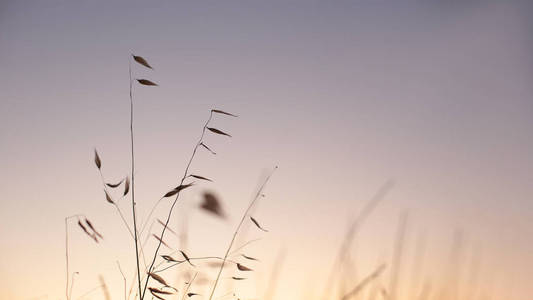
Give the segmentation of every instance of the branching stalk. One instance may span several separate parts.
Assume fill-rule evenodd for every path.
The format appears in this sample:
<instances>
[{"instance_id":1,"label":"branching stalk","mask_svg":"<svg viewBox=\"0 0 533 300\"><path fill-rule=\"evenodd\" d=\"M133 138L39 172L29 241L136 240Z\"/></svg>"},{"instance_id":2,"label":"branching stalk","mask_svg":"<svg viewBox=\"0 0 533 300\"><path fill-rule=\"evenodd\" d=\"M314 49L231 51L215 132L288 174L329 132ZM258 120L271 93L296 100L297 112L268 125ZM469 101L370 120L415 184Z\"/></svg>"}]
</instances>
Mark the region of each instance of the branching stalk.
<instances>
[{"instance_id":1,"label":"branching stalk","mask_svg":"<svg viewBox=\"0 0 533 300\"><path fill-rule=\"evenodd\" d=\"M235 231L228 247L223 258L221 266L219 270L214 284L209 297L209 300L211 300L214 294L222 272L226 261L229 255L234 242L250 210L256 202L260 197L264 188L268 182L273 173L277 168L276 166L270 174L265 180L258 190L256 194L250 203L242 217Z\"/></svg>"},{"instance_id":2,"label":"branching stalk","mask_svg":"<svg viewBox=\"0 0 533 300\"><path fill-rule=\"evenodd\" d=\"M148 269L148 273L153 271L152 270L155 262L167 228L174 208L179 198L180 192L178 192L170 208L165 224L159 237L159 242L157 247L154 253L152 261ZM182 178L179 185L182 185L185 180L188 176L188 172L194 158L196 154L198 147L202 144L206 129L213 116L212 110L208 119L203 127L201 136L195 146L187 165ZM151 276L147 276L145 283L144 288L141 294L140 299L142 300L144 297L150 277Z\"/></svg>"}]
</instances>

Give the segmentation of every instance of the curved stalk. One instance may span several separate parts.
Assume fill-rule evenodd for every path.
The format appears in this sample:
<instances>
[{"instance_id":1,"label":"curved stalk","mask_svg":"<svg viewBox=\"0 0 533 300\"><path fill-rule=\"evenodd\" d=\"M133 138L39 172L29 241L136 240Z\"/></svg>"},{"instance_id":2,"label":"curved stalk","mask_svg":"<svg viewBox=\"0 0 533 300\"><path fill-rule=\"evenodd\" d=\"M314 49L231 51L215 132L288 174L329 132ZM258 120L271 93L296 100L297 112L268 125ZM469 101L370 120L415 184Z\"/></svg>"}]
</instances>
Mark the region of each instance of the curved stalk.
<instances>
[{"instance_id":1,"label":"curved stalk","mask_svg":"<svg viewBox=\"0 0 533 300\"><path fill-rule=\"evenodd\" d=\"M264 188L268 182L273 173L277 169L277 165L269 176L265 180L250 203L242 217L234 233L230 243L225 253L221 266L219 270L214 284L209 297L209 300L211 300L213 296L220 278L222 272L226 261L229 255L234 242L250 210L256 202L260 197Z\"/></svg>"},{"instance_id":2,"label":"curved stalk","mask_svg":"<svg viewBox=\"0 0 533 300\"><path fill-rule=\"evenodd\" d=\"M164 235L168 226L168 224L172 215L173 210L179 198L180 192L178 192L172 204L170 209L164 226L160 236L159 237L159 242L154 254L152 261L148 269L148 273L152 272L155 261L161 245L163 240ZM211 120L213 115L213 111L211 111L208 119L203 127L201 136L200 137L194 148L185 170L183 176L180 181L181 186L185 180L188 176L188 172L196 153L199 146L202 145L203 139L208 125ZM151 276L147 276L142 294L140 299L142 300L146 292L147 286Z\"/></svg>"}]
</instances>

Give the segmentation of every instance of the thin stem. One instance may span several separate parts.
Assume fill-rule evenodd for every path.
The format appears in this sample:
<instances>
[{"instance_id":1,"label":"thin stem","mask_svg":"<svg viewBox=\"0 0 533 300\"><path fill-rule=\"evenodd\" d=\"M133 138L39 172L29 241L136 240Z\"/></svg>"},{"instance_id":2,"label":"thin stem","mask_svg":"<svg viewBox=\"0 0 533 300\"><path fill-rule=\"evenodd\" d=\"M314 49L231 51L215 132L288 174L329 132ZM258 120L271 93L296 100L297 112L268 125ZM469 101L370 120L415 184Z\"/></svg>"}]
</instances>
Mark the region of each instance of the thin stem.
<instances>
[{"instance_id":1,"label":"thin stem","mask_svg":"<svg viewBox=\"0 0 533 300\"><path fill-rule=\"evenodd\" d=\"M341 300L346 300L357 295L361 290L373 280L379 276L385 269L387 265L381 265L372 273L366 277L349 292L342 297Z\"/></svg>"},{"instance_id":2,"label":"thin stem","mask_svg":"<svg viewBox=\"0 0 533 300\"><path fill-rule=\"evenodd\" d=\"M119 261L116 261L118 268L123 278L124 284L124 299L126 300L126 286L127 284L125 276L121 268Z\"/></svg>"},{"instance_id":3,"label":"thin stem","mask_svg":"<svg viewBox=\"0 0 533 300\"><path fill-rule=\"evenodd\" d=\"M145 246L150 237L150 233L152 230L153 225L155 224L155 219L148 228L148 232L145 238L144 242L142 242L142 247L146 247Z\"/></svg>"},{"instance_id":4,"label":"thin stem","mask_svg":"<svg viewBox=\"0 0 533 300\"><path fill-rule=\"evenodd\" d=\"M98 286L93 288L80 296L81 297L75 298L79 300L92 293L99 289L104 287L104 285L100 285Z\"/></svg>"},{"instance_id":5,"label":"thin stem","mask_svg":"<svg viewBox=\"0 0 533 300\"><path fill-rule=\"evenodd\" d=\"M162 243L164 235L168 226L168 224L172 215L173 210L179 198L180 192L178 192L174 200L170 209L164 226L161 234L159 237L159 242L154 254L152 261L148 269L148 273L152 271L153 266L157 257L158 252ZM180 181L181 186L187 177L189 169L196 154L198 148L202 143L204 135L205 135L206 129L213 116L212 110L208 119L204 125L202 131L202 133L198 141L195 146L191 156L189 160L185 170L183 176ZM143 299L145 294L148 283L150 279L150 276L147 276L144 287L143 292L141 295L141 300Z\"/></svg>"},{"instance_id":6,"label":"thin stem","mask_svg":"<svg viewBox=\"0 0 533 300\"><path fill-rule=\"evenodd\" d=\"M328 299L328 294L332 289L333 282L343 261L346 257L351 246L355 236L368 216L371 215L374 210L377 206L385 197L392 188L394 184L394 181L389 180L382 186L380 188L377 192L365 205L361 211L354 220L346 233L339 251L330 271L324 291L321 299Z\"/></svg>"},{"instance_id":7,"label":"thin stem","mask_svg":"<svg viewBox=\"0 0 533 300\"><path fill-rule=\"evenodd\" d=\"M220 268L218 272L217 277L214 284L210 294L209 300L211 300L213 296L220 278L222 272L226 261L235 240L250 210L256 202L260 197L264 188L268 182L273 173L277 168L276 166L270 174L265 180L250 203L242 217L234 233L230 243L226 251Z\"/></svg>"},{"instance_id":8,"label":"thin stem","mask_svg":"<svg viewBox=\"0 0 533 300\"><path fill-rule=\"evenodd\" d=\"M69 300L70 300L69 295L68 289L69 285L69 262L68 243L68 227L67 220L68 222L68 218L69 217L65 218L65 246L66 266L66 299Z\"/></svg>"},{"instance_id":9,"label":"thin stem","mask_svg":"<svg viewBox=\"0 0 533 300\"><path fill-rule=\"evenodd\" d=\"M77 273L79 272L74 272L72 275L71 285L69 295L69 300L71 297L74 283L75 275L79 274Z\"/></svg>"},{"instance_id":10,"label":"thin stem","mask_svg":"<svg viewBox=\"0 0 533 300\"><path fill-rule=\"evenodd\" d=\"M131 174L132 180L131 184L132 202L132 208L134 231L135 252L136 256L136 262L138 283L139 295L141 295L141 288L140 271L139 258L138 243L137 232L136 219L135 186L135 170L134 147L134 133L133 129L134 115L134 110L132 90L132 83L131 58L129 60L129 86L130 108L130 127L131 149Z\"/></svg>"},{"instance_id":11,"label":"thin stem","mask_svg":"<svg viewBox=\"0 0 533 300\"><path fill-rule=\"evenodd\" d=\"M261 240L261 238L256 238L258 239L251 240L242 245L238 247L234 250L229 253L229 255L231 255L237 252L246 246L254 242Z\"/></svg>"},{"instance_id":12,"label":"thin stem","mask_svg":"<svg viewBox=\"0 0 533 300\"><path fill-rule=\"evenodd\" d=\"M189 290L191 285L192 285L194 281L197 276L198 272L196 272L192 279L187 286L187 287L182 296L182 300L184 300Z\"/></svg>"},{"instance_id":13,"label":"thin stem","mask_svg":"<svg viewBox=\"0 0 533 300\"><path fill-rule=\"evenodd\" d=\"M407 212L403 212L400 217L399 223L397 229L395 240L394 250L390 274L390 281L388 291L389 289L388 296L389 294L388 300L397 300L397 290L398 280L401 268L402 259L404 243L405 236L408 216Z\"/></svg>"},{"instance_id":14,"label":"thin stem","mask_svg":"<svg viewBox=\"0 0 533 300\"><path fill-rule=\"evenodd\" d=\"M69 270L69 260L68 241L69 241L68 236L68 220L72 218L77 217L79 218L81 216L86 217L82 214L75 214L65 218L65 249L66 269L66 289L65 293L66 297L67 300L70 300L69 289L69 275L70 277Z\"/></svg>"},{"instance_id":15,"label":"thin stem","mask_svg":"<svg viewBox=\"0 0 533 300\"><path fill-rule=\"evenodd\" d=\"M132 239L135 240L135 236L131 229L122 212L122 211L118 205L117 202L113 201L112 205L115 207L120 217L128 231ZM100 176L103 186L105 192L109 193L109 192L105 179L101 170L99 169ZM140 253L143 259L144 266L146 269L146 264L143 246L141 245L140 249ZM126 196L121 196L124 197Z\"/></svg>"},{"instance_id":16,"label":"thin stem","mask_svg":"<svg viewBox=\"0 0 533 300\"><path fill-rule=\"evenodd\" d=\"M139 230L139 235L143 236L142 235L151 217L156 208L164 198L165 197L161 197L152 208L145 221L141 228L140 232Z\"/></svg>"},{"instance_id":17,"label":"thin stem","mask_svg":"<svg viewBox=\"0 0 533 300\"><path fill-rule=\"evenodd\" d=\"M135 285L135 281L137 277L137 273L134 273L132 280L131 286L130 286L127 299L129 300L131 296L133 289Z\"/></svg>"},{"instance_id":18,"label":"thin stem","mask_svg":"<svg viewBox=\"0 0 533 300\"><path fill-rule=\"evenodd\" d=\"M285 261L286 250L284 247L278 254L272 271L271 273L267 292L263 299L266 300L270 300L274 298L274 293L275 295L278 280L280 271L281 271L283 265L284 259Z\"/></svg>"}]
</instances>

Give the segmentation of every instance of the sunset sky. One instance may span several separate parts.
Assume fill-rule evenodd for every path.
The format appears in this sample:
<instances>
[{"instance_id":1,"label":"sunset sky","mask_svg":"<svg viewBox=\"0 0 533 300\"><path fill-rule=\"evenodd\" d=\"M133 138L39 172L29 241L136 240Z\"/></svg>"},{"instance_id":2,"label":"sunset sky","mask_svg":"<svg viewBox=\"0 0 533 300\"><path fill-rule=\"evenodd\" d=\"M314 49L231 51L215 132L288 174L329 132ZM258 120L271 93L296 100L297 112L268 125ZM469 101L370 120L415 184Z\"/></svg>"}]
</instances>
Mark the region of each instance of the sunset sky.
<instances>
[{"instance_id":1,"label":"sunset sky","mask_svg":"<svg viewBox=\"0 0 533 300\"><path fill-rule=\"evenodd\" d=\"M115 209L105 201L101 180L92 158L95 147L102 157L104 177L116 182L130 171L128 65L132 53L146 58L155 70L132 64L134 77L152 79L159 87L134 86L136 154L136 196L141 220L161 195L177 185L211 108L238 114L238 119L216 115L212 125L233 135L229 138L208 133L205 141L218 155L201 150L192 165L192 172L214 179L213 183L201 183L184 193L169 225L177 231L188 228L190 256L222 256L242 213L266 172L279 165L253 214L269 232L248 228L239 243L262 237L244 252L261 260L248 280L234 284L244 299L262 298L276 264L280 271L274 300L319 299L338 248L351 221L386 181L395 185L361 228L351 251L357 270L350 288L384 261L389 266L378 281L388 287L396 232L402 212L408 215L397 300L408 300L412 287L430 283L435 299L449 300L455 276L460 286L462 300L473 293L472 299L530 300L533 286L533 39L533 5L527 1L438 0L416 1L99 1L4 1L0 2L0 299L65 299L65 217L83 212L105 236L98 246L80 231L74 218L69 225L70 270L76 274L72 300L100 285L99 274L104 278L114 299L122 299L123 282L115 261L119 261L130 283L135 270L133 244ZM230 218L220 221L196 209L205 189L218 194ZM127 198L120 201L127 218L131 220ZM99 290L83 299L104 299ZM169 200L155 214L162 219ZM169 242L178 247L177 238L169 236ZM422 264L416 250L424 252ZM227 293L222 285L217 294Z\"/></svg>"}]
</instances>

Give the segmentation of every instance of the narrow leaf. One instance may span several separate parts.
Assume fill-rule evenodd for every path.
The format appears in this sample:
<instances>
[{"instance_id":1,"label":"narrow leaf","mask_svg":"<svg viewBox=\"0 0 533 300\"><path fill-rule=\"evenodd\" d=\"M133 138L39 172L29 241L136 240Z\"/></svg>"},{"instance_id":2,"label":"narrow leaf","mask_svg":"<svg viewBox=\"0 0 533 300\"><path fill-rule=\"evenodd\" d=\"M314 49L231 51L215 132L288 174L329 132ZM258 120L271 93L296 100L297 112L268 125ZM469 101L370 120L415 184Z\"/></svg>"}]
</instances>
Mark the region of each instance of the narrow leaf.
<instances>
[{"instance_id":1,"label":"narrow leaf","mask_svg":"<svg viewBox=\"0 0 533 300\"><path fill-rule=\"evenodd\" d=\"M86 234L90 237L97 243L98 243L98 240L95 235L88 232L86 228L81 222L82 221L78 220L78 224Z\"/></svg>"},{"instance_id":2,"label":"narrow leaf","mask_svg":"<svg viewBox=\"0 0 533 300\"><path fill-rule=\"evenodd\" d=\"M232 136L222 131L215 128L209 127L206 128L209 130L217 134L224 135L230 137Z\"/></svg>"},{"instance_id":3,"label":"narrow leaf","mask_svg":"<svg viewBox=\"0 0 533 300\"><path fill-rule=\"evenodd\" d=\"M122 180L115 184L107 183L106 184L107 186L111 188L115 188L121 185L124 180L123 178Z\"/></svg>"},{"instance_id":4,"label":"narrow leaf","mask_svg":"<svg viewBox=\"0 0 533 300\"><path fill-rule=\"evenodd\" d=\"M178 261L171 257L172 256L166 255L162 255L161 257L167 261L172 262L178 262Z\"/></svg>"},{"instance_id":5,"label":"narrow leaf","mask_svg":"<svg viewBox=\"0 0 533 300\"><path fill-rule=\"evenodd\" d=\"M208 178L202 176L196 175L191 174L190 176L189 174L189 176L197 179L204 180L212 182L212 180Z\"/></svg>"},{"instance_id":6,"label":"narrow leaf","mask_svg":"<svg viewBox=\"0 0 533 300\"><path fill-rule=\"evenodd\" d=\"M194 267L195 265L191 263L190 259L187 255L186 253L181 250L179 250L185 259L190 265Z\"/></svg>"},{"instance_id":7,"label":"narrow leaf","mask_svg":"<svg viewBox=\"0 0 533 300\"><path fill-rule=\"evenodd\" d=\"M248 278L236 277L232 277L233 280L245 280Z\"/></svg>"},{"instance_id":8,"label":"narrow leaf","mask_svg":"<svg viewBox=\"0 0 533 300\"><path fill-rule=\"evenodd\" d=\"M249 260L258 261L258 259L253 257L252 257L242 254L242 258L243 257Z\"/></svg>"},{"instance_id":9,"label":"narrow leaf","mask_svg":"<svg viewBox=\"0 0 533 300\"><path fill-rule=\"evenodd\" d=\"M164 198L166 197L170 197L178 193L179 192L175 189L172 189L172 190L166 193L163 197Z\"/></svg>"},{"instance_id":10,"label":"narrow leaf","mask_svg":"<svg viewBox=\"0 0 533 300\"><path fill-rule=\"evenodd\" d=\"M82 224L80 220L78 220L78 224L86 234L90 236L90 234L87 230L85 226Z\"/></svg>"},{"instance_id":11,"label":"narrow leaf","mask_svg":"<svg viewBox=\"0 0 533 300\"><path fill-rule=\"evenodd\" d=\"M235 117L236 117L238 116L227 112L221 111L223 110L212 109L212 112L219 113L219 114L223 114Z\"/></svg>"},{"instance_id":12,"label":"narrow leaf","mask_svg":"<svg viewBox=\"0 0 533 300\"><path fill-rule=\"evenodd\" d=\"M152 86L158 86L157 84L149 80L145 79L137 79L137 80L141 85Z\"/></svg>"},{"instance_id":13,"label":"narrow leaf","mask_svg":"<svg viewBox=\"0 0 533 300\"><path fill-rule=\"evenodd\" d=\"M164 227L166 227L166 231L167 230L174 234L175 235L177 235L176 232L175 232L168 226L166 226L164 222L163 222L159 219L157 219L158 223L159 223Z\"/></svg>"},{"instance_id":14,"label":"narrow leaf","mask_svg":"<svg viewBox=\"0 0 533 300\"><path fill-rule=\"evenodd\" d=\"M160 300L164 300L166 299L156 294L152 293L152 297L153 296Z\"/></svg>"},{"instance_id":15,"label":"narrow leaf","mask_svg":"<svg viewBox=\"0 0 533 300\"><path fill-rule=\"evenodd\" d=\"M189 184L181 185L166 193L163 197L170 197L177 194L178 193L182 190L183 190L193 185L195 183L191 183Z\"/></svg>"},{"instance_id":16,"label":"narrow leaf","mask_svg":"<svg viewBox=\"0 0 533 300\"><path fill-rule=\"evenodd\" d=\"M257 220L252 217L250 217L251 221L261 230L265 232L267 232L269 231L261 227L257 221Z\"/></svg>"},{"instance_id":17,"label":"narrow leaf","mask_svg":"<svg viewBox=\"0 0 533 300\"><path fill-rule=\"evenodd\" d=\"M162 244L171 249L172 248L161 239L161 238L154 234L151 235L157 239L157 240L161 242L161 244Z\"/></svg>"},{"instance_id":18,"label":"narrow leaf","mask_svg":"<svg viewBox=\"0 0 533 300\"><path fill-rule=\"evenodd\" d=\"M166 291L161 290L156 288L150 287L148 288L152 294L154 293L168 295L174 294L172 292Z\"/></svg>"},{"instance_id":19,"label":"narrow leaf","mask_svg":"<svg viewBox=\"0 0 533 300\"><path fill-rule=\"evenodd\" d=\"M201 147L202 146L214 155L215 155L217 154L206 145L204 143L200 143Z\"/></svg>"},{"instance_id":20,"label":"narrow leaf","mask_svg":"<svg viewBox=\"0 0 533 300\"><path fill-rule=\"evenodd\" d=\"M101 164L102 166L101 160L96 149L94 150L95 156L94 160L96 165L98 169L101 169Z\"/></svg>"},{"instance_id":21,"label":"narrow leaf","mask_svg":"<svg viewBox=\"0 0 533 300\"><path fill-rule=\"evenodd\" d=\"M151 292L152 295L157 298L161 300L166 300L164 298L160 296L153 292Z\"/></svg>"},{"instance_id":22,"label":"narrow leaf","mask_svg":"<svg viewBox=\"0 0 533 300\"><path fill-rule=\"evenodd\" d=\"M195 296L200 294L194 293L187 293L187 296L190 297Z\"/></svg>"},{"instance_id":23,"label":"narrow leaf","mask_svg":"<svg viewBox=\"0 0 533 300\"><path fill-rule=\"evenodd\" d=\"M93 234L89 236L97 243L99 243L98 239L97 239L96 235Z\"/></svg>"},{"instance_id":24,"label":"narrow leaf","mask_svg":"<svg viewBox=\"0 0 533 300\"><path fill-rule=\"evenodd\" d=\"M128 194L130 186L130 181L129 177L130 176L126 177L125 185L124 189L123 196L126 196Z\"/></svg>"},{"instance_id":25,"label":"narrow leaf","mask_svg":"<svg viewBox=\"0 0 533 300\"><path fill-rule=\"evenodd\" d=\"M169 286L168 285L164 279L160 276L154 273L150 272L149 271L148 275L160 283L165 286Z\"/></svg>"},{"instance_id":26,"label":"narrow leaf","mask_svg":"<svg viewBox=\"0 0 533 300\"><path fill-rule=\"evenodd\" d=\"M133 55L134 60L138 63L148 68L153 69L143 57L139 56L137 56Z\"/></svg>"},{"instance_id":27,"label":"narrow leaf","mask_svg":"<svg viewBox=\"0 0 533 300\"><path fill-rule=\"evenodd\" d=\"M104 190L107 202L112 203L110 204L114 204L114 202L111 197L106 190Z\"/></svg>"},{"instance_id":28,"label":"narrow leaf","mask_svg":"<svg viewBox=\"0 0 533 300\"><path fill-rule=\"evenodd\" d=\"M87 219L85 219L85 222L92 231L101 239L103 239L103 237L94 227L91 222Z\"/></svg>"},{"instance_id":29,"label":"narrow leaf","mask_svg":"<svg viewBox=\"0 0 533 300\"><path fill-rule=\"evenodd\" d=\"M193 183L178 186L178 187L175 188L179 191L180 191L185 189L189 187L194 185L194 182L191 182Z\"/></svg>"},{"instance_id":30,"label":"narrow leaf","mask_svg":"<svg viewBox=\"0 0 533 300\"><path fill-rule=\"evenodd\" d=\"M254 270L249 268L245 266L244 266L239 263L237 263L237 266L238 270L243 271L252 271Z\"/></svg>"}]
</instances>

